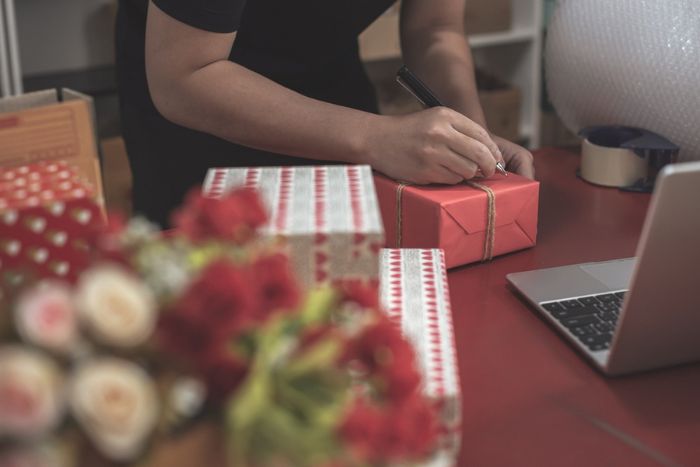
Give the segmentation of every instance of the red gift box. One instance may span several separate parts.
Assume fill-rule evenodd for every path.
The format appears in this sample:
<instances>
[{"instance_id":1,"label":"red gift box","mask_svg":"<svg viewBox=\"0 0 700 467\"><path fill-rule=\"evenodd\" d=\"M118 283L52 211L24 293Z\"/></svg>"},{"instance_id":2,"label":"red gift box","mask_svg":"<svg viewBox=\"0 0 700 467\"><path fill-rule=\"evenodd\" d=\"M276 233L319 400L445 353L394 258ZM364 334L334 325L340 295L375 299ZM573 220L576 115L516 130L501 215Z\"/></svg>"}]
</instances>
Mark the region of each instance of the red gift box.
<instances>
[{"instance_id":1,"label":"red gift box","mask_svg":"<svg viewBox=\"0 0 700 467\"><path fill-rule=\"evenodd\" d=\"M103 204L95 195L95 189L80 177L74 169L63 161L47 161L15 167L0 167L0 268L6 281L8 274L24 272L40 277L50 277L74 280L82 269L87 266L89 259L89 240L96 228L105 221Z\"/></svg>"},{"instance_id":2,"label":"red gift box","mask_svg":"<svg viewBox=\"0 0 700 467\"><path fill-rule=\"evenodd\" d=\"M514 174L506 176L497 175L487 180L481 180L450 186L415 186L407 185L377 174L375 181L388 247L397 248L440 248L445 250L447 269L488 259L496 256L534 246L536 242L538 213L539 183Z\"/></svg>"}]
</instances>

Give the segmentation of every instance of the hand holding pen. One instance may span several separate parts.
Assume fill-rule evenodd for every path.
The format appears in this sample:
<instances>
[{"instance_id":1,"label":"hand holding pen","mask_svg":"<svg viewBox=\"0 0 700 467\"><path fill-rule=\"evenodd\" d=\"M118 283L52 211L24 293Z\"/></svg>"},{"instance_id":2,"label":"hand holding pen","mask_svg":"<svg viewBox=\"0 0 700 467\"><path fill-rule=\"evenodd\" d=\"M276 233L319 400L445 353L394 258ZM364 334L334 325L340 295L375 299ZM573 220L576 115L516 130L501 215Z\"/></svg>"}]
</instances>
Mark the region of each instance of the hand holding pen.
<instances>
[{"instance_id":1,"label":"hand holding pen","mask_svg":"<svg viewBox=\"0 0 700 467\"><path fill-rule=\"evenodd\" d=\"M405 66L402 66L397 75L397 81L408 91L422 104L427 108L440 107L445 107L429 88L414 74ZM503 165L500 161L496 161L496 169L502 174L507 176L508 174Z\"/></svg>"}]
</instances>

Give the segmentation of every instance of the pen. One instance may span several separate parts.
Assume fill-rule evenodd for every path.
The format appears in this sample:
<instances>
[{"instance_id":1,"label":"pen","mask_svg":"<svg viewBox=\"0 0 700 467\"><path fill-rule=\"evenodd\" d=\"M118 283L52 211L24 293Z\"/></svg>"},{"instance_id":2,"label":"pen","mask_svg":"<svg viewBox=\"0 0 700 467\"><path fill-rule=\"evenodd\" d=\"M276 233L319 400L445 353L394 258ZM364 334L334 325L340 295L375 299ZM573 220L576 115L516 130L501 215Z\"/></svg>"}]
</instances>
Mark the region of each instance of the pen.
<instances>
[{"instance_id":1,"label":"pen","mask_svg":"<svg viewBox=\"0 0 700 467\"><path fill-rule=\"evenodd\" d=\"M397 73L397 82L400 84L422 104L428 108L443 106L441 102L425 84L413 73L404 65L399 70ZM499 172L504 175L508 175L501 162L497 162L496 167Z\"/></svg>"}]
</instances>

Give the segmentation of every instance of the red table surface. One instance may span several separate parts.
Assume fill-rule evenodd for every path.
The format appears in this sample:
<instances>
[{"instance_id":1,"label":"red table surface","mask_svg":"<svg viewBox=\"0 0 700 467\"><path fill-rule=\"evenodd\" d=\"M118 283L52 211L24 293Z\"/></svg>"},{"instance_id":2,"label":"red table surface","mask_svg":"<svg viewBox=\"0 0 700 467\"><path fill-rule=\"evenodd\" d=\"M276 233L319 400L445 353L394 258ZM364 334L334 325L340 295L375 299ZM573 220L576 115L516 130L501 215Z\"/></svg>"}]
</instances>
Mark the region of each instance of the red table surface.
<instances>
[{"instance_id":1,"label":"red table surface","mask_svg":"<svg viewBox=\"0 0 700 467\"><path fill-rule=\"evenodd\" d=\"M505 275L514 272L591 261L599 261L633 256L650 199L650 195L626 193L613 189L595 187L576 178L579 155L563 150L546 149L535 153L537 175L541 183L538 245L534 248L495 259L491 262L450 270L449 277L460 375L463 394L463 434L459 466L640 466L679 465L700 466L700 364L617 378L606 377L592 367L506 285Z\"/></svg>"}]
</instances>

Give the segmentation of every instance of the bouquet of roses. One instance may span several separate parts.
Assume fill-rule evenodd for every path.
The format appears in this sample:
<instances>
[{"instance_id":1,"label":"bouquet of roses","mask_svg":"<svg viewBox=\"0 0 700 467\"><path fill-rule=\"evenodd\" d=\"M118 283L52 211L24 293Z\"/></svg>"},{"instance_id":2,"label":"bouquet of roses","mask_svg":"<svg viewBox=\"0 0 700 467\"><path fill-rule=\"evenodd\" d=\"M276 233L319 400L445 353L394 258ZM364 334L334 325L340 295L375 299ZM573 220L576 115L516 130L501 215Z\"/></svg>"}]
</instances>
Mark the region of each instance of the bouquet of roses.
<instances>
[{"instance_id":1,"label":"bouquet of roses","mask_svg":"<svg viewBox=\"0 0 700 467\"><path fill-rule=\"evenodd\" d=\"M227 465L371 465L404 464L422 461L436 448L436 418L434 408L423 397L411 347L379 309L376 290L356 283L301 291L286 258L255 233L267 218L254 191L242 189L217 200L192 194L174 218L177 232L166 236L141 219L125 223L115 220L94 239L95 260L74 285L47 279L26 286L14 296L5 321L11 323L0 342L0 465L95 465L136 462L167 465L199 463ZM187 437L201 436L203 426L213 427L213 440L197 452ZM208 458L186 458L195 451Z\"/></svg>"}]
</instances>

